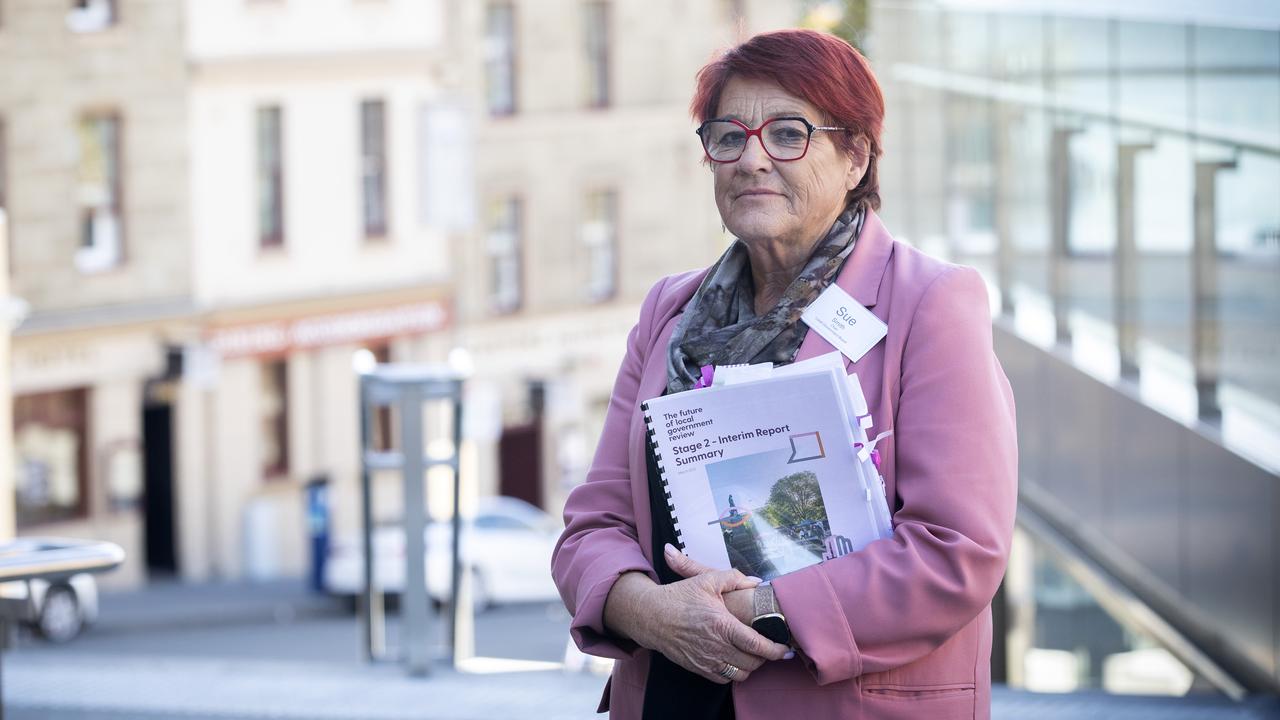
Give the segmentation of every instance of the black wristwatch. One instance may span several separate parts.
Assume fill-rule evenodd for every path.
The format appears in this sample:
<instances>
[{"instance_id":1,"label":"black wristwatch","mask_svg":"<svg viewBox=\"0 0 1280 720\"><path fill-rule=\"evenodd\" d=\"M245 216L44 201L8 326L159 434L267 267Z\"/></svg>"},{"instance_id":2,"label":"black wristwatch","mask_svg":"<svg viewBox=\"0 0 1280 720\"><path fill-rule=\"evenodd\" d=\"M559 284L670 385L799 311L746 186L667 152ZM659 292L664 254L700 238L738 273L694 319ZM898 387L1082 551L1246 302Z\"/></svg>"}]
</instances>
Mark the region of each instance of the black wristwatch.
<instances>
[{"instance_id":1,"label":"black wristwatch","mask_svg":"<svg viewBox=\"0 0 1280 720\"><path fill-rule=\"evenodd\" d=\"M789 645L792 637L788 624L777 603L774 590L770 584L766 582L757 586L753 595L754 617L751 623L751 627L763 636L777 643Z\"/></svg>"}]
</instances>

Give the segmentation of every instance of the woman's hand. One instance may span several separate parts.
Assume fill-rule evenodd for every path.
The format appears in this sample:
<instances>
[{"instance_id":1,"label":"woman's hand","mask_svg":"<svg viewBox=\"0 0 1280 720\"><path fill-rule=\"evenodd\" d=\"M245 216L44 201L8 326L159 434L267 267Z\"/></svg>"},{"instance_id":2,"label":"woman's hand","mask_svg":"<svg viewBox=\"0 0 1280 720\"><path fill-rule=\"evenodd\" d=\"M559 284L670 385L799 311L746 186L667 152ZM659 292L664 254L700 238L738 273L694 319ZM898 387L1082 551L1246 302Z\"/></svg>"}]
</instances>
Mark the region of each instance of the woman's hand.
<instances>
[{"instance_id":1,"label":"woman's hand","mask_svg":"<svg viewBox=\"0 0 1280 720\"><path fill-rule=\"evenodd\" d=\"M672 584L660 586L659 611L653 618L653 640L655 647L669 659L687 669L715 682L745 681L751 673L766 661L780 659L790 650L785 646L770 641L729 613L722 596L726 593L740 590L748 592L760 581L744 576L736 570L710 572ZM729 680L720 674L728 663L738 669Z\"/></svg>"},{"instance_id":2,"label":"woman's hand","mask_svg":"<svg viewBox=\"0 0 1280 720\"><path fill-rule=\"evenodd\" d=\"M726 608L722 598L723 593L754 587L758 580L747 578L735 570L708 572L680 582L659 586L640 573L628 573L619 578L606 601L606 623L613 631L623 633L642 646L660 652L673 662L711 681L722 684L732 681L743 681L765 661L781 659L790 649L785 646L768 640L733 616ZM727 663L738 669L730 679L721 674Z\"/></svg>"},{"instance_id":3,"label":"woman's hand","mask_svg":"<svg viewBox=\"0 0 1280 720\"><path fill-rule=\"evenodd\" d=\"M746 577L751 582L748 586L731 590L723 594L723 600L726 607L732 615L745 625L749 626L754 616L754 597L755 587L760 582L758 578ZM715 570L699 563L679 551L673 545L668 544L664 545L664 555L668 566L677 574L687 579L714 572Z\"/></svg>"}]
</instances>

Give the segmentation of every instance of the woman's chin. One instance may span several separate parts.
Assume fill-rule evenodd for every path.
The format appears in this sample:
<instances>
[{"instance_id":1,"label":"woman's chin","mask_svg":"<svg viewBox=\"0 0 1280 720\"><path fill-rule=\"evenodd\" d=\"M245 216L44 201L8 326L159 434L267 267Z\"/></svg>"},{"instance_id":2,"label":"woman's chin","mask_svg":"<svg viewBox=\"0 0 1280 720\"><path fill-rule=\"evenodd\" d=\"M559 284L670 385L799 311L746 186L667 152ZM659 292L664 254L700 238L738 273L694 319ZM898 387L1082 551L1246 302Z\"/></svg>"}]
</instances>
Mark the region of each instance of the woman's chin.
<instances>
[{"instance_id":1,"label":"woman's chin","mask_svg":"<svg viewBox=\"0 0 1280 720\"><path fill-rule=\"evenodd\" d=\"M786 231L785 226L772 217L749 217L745 218L735 218L735 222L726 222L726 229L735 236L745 241L766 241L783 236Z\"/></svg>"}]
</instances>

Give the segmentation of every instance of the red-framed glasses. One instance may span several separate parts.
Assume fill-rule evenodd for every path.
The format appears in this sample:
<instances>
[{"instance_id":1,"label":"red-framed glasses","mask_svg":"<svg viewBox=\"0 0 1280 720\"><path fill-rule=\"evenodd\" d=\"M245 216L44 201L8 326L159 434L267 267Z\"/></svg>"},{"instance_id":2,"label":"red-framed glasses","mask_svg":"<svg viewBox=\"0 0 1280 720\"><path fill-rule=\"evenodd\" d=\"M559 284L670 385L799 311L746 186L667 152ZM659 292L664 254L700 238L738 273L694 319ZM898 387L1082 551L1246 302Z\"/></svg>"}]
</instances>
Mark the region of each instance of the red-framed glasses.
<instances>
[{"instance_id":1,"label":"red-framed glasses","mask_svg":"<svg viewBox=\"0 0 1280 720\"><path fill-rule=\"evenodd\" d=\"M751 136L757 137L768 156L776 161L793 161L802 158L807 152L813 133L817 131L845 131L851 128L815 126L804 117L773 117L754 129L737 120L724 118L716 118L703 122L696 131L701 140L705 152L709 160L719 163L735 162L741 157Z\"/></svg>"}]
</instances>

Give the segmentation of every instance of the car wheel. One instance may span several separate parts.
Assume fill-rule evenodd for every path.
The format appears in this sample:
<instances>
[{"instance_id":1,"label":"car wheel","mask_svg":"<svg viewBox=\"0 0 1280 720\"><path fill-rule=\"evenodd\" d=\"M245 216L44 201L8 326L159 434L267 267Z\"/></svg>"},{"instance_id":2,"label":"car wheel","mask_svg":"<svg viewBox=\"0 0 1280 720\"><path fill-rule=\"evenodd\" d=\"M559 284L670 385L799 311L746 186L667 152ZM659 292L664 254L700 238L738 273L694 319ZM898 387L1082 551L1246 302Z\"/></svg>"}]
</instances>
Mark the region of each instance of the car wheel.
<instances>
[{"instance_id":1,"label":"car wheel","mask_svg":"<svg viewBox=\"0 0 1280 720\"><path fill-rule=\"evenodd\" d=\"M41 635L50 642L59 643L66 642L77 636L83 628L84 621L80 611L78 600L73 590L65 585L54 585L47 590L37 621L37 629Z\"/></svg>"}]
</instances>

